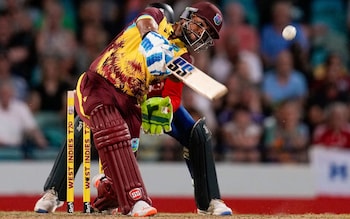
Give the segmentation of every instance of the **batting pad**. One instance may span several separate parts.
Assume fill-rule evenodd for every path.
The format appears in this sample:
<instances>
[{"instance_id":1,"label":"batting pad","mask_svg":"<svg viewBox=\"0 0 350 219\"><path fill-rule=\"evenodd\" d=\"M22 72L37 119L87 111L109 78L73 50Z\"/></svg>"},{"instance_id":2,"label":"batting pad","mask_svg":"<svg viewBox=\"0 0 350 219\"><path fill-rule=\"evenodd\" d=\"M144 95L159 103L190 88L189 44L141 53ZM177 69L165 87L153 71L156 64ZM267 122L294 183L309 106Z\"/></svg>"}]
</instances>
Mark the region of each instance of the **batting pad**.
<instances>
[{"instance_id":1,"label":"batting pad","mask_svg":"<svg viewBox=\"0 0 350 219\"><path fill-rule=\"evenodd\" d=\"M145 188L135 156L131 148L131 139L127 124L126 123L116 108L112 106L100 106L91 112L91 129L93 133L95 144L101 160L105 175L111 179L112 183L112 187L118 197L118 201L121 212L125 215L129 213L133 205L139 200L143 200L151 204L150 200L147 195Z\"/></svg>"},{"instance_id":2,"label":"batting pad","mask_svg":"<svg viewBox=\"0 0 350 219\"><path fill-rule=\"evenodd\" d=\"M194 190L196 202L198 209L203 210L207 210L209 206L211 199L221 199L217 179L217 177L212 149L211 133L205 124L204 119L199 119L196 123L192 129L189 144L190 156L190 160L192 164L193 170Z\"/></svg>"}]
</instances>

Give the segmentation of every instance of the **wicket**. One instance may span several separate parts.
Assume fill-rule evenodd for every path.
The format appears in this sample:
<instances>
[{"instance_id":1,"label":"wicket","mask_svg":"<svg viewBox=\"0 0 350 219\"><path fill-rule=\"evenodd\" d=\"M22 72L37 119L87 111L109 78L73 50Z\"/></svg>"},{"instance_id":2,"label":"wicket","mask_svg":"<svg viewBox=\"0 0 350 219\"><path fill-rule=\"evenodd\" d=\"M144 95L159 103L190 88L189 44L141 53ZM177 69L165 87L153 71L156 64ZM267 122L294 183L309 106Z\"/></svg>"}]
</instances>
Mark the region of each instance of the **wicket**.
<instances>
[{"instance_id":1,"label":"wicket","mask_svg":"<svg viewBox=\"0 0 350 219\"><path fill-rule=\"evenodd\" d=\"M67 94L67 200L66 198L67 206L67 213L74 213L74 116L74 91L68 91ZM91 201L90 203L91 195L90 185L91 171L91 149L90 128L83 121L82 125L83 131L83 177L83 213L91 213ZM100 168L101 172L101 166Z\"/></svg>"}]
</instances>

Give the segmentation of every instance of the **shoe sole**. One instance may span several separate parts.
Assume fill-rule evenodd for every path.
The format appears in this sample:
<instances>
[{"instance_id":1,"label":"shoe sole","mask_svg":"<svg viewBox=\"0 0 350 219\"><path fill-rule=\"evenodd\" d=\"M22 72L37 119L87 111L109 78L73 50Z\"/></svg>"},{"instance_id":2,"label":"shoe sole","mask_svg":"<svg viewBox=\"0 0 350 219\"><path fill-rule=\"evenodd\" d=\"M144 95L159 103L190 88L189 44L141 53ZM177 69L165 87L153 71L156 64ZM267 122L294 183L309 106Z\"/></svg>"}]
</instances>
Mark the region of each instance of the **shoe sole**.
<instances>
[{"instance_id":1,"label":"shoe sole","mask_svg":"<svg viewBox=\"0 0 350 219\"><path fill-rule=\"evenodd\" d=\"M202 215L206 215L221 216L229 216L233 214L231 211L225 211L218 214L217 214L210 212L199 210L198 209L197 214Z\"/></svg>"},{"instance_id":2,"label":"shoe sole","mask_svg":"<svg viewBox=\"0 0 350 219\"><path fill-rule=\"evenodd\" d=\"M43 209L38 209L34 211L37 213L48 213L48 211Z\"/></svg>"},{"instance_id":3,"label":"shoe sole","mask_svg":"<svg viewBox=\"0 0 350 219\"><path fill-rule=\"evenodd\" d=\"M232 212L228 211L224 212L220 212L222 213L215 215L217 214L213 214L213 215L218 216L231 216L232 214Z\"/></svg>"},{"instance_id":4,"label":"shoe sole","mask_svg":"<svg viewBox=\"0 0 350 219\"><path fill-rule=\"evenodd\" d=\"M156 214L157 214L157 210L154 208L151 209L145 213L143 214L136 213L130 216L137 217L141 217L152 216Z\"/></svg>"}]
</instances>

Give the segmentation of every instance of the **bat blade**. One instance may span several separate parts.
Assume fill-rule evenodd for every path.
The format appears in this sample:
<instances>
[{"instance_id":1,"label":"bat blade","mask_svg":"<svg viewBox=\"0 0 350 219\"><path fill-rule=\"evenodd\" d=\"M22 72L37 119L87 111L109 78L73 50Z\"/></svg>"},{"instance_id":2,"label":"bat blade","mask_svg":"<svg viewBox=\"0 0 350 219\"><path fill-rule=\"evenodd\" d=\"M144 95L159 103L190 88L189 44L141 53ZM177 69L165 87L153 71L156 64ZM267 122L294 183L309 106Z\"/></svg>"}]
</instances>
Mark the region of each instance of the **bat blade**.
<instances>
[{"instance_id":1,"label":"bat blade","mask_svg":"<svg viewBox=\"0 0 350 219\"><path fill-rule=\"evenodd\" d=\"M211 100L214 100L220 98L228 92L227 87L214 79L181 57L176 57L167 64L167 69L175 76L185 84L196 92Z\"/></svg>"}]
</instances>

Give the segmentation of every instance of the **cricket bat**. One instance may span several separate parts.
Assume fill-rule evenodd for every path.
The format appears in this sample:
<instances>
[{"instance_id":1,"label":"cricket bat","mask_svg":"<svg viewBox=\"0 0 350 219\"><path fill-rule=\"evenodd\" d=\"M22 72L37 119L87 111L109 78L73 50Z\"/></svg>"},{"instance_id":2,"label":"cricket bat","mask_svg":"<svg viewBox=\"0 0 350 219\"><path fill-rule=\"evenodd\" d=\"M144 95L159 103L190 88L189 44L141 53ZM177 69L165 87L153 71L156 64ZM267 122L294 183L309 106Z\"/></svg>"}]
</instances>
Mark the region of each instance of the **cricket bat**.
<instances>
[{"instance_id":1,"label":"cricket bat","mask_svg":"<svg viewBox=\"0 0 350 219\"><path fill-rule=\"evenodd\" d=\"M219 98L226 94L228 91L227 87L214 79L181 57L176 57L166 64L167 69L175 76L185 84L196 92L211 100L214 100Z\"/></svg>"}]
</instances>

